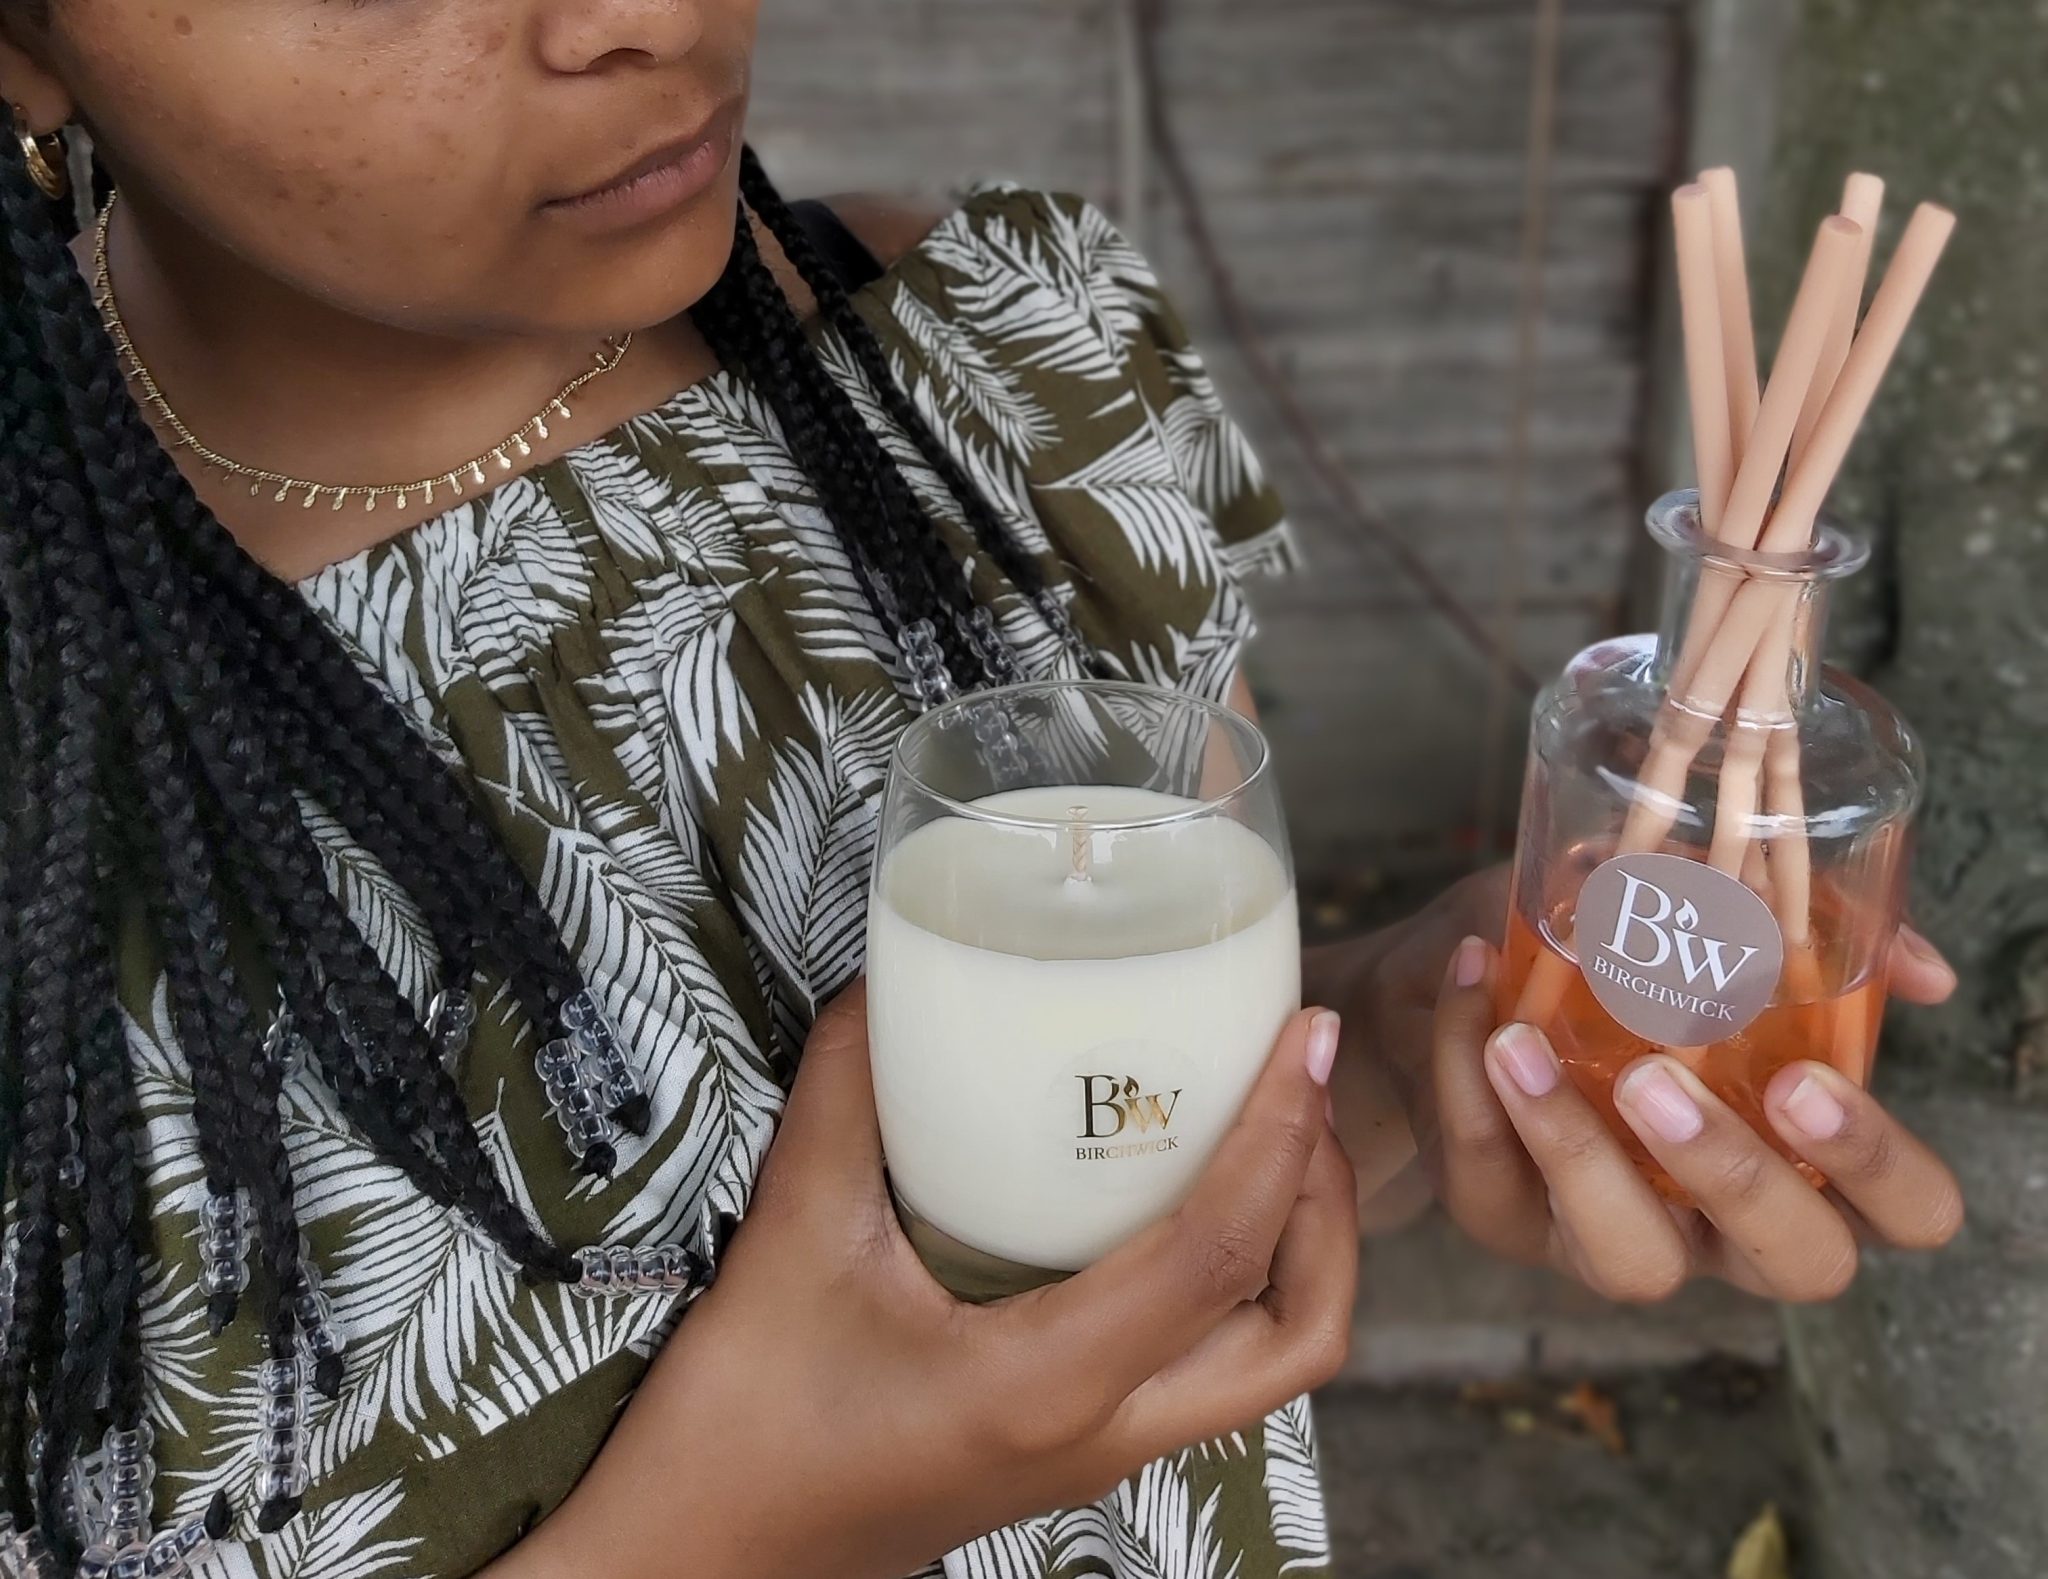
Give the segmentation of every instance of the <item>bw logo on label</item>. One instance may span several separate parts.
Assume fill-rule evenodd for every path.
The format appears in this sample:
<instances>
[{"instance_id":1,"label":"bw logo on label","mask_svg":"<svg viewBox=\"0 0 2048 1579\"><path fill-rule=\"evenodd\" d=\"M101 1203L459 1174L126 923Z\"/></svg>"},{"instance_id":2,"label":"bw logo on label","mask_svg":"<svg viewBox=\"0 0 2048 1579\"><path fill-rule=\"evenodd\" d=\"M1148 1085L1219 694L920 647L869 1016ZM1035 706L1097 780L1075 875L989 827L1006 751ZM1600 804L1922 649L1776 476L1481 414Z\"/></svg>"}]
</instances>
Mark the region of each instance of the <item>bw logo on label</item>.
<instances>
[{"instance_id":1,"label":"bw logo on label","mask_svg":"<svg viewBox=\"0 0 2048 1579\"><path fill-rule=\"evenodd\" d=\"M1582 973L1604 1008L1628 1031L1664 1046L1695 1047L1721 1042L1742 1032L1771 1004L1783 972L1783 935L1767 904L1744 884L1698 861L1671 855L1633 855L1614 858L1595 871L1582 888L1575 925Z\"/></svg>"},{"instance_id":2,"label":"bw logo on label","mask_svg":"<svg viewBox=\"0 0 2048 1579\"><path fill-rule=\"evenodd\" d=\"M1075 1077L1081 1088L1082 1125L1076 1137L1085 1142L1119 1141L1112 1145L1084 1145L1076 1147L1076 1161L1099 1161L1178 1150L1181 1137L1167 1134L1183 1092L1145 1093L1135 1078L1104 1075L1081 1075Z\"/></svg>"}]
</instances>

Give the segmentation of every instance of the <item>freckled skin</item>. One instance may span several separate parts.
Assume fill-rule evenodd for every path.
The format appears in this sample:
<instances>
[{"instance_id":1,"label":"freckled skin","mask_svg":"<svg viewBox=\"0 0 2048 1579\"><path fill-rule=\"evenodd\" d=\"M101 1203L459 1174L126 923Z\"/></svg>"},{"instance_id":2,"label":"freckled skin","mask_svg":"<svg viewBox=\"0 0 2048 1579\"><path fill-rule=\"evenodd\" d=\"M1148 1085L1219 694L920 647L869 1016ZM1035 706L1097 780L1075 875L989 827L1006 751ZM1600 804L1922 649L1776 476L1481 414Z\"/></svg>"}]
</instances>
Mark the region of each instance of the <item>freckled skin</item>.
<instances>
[{"instance_id":1,"label":"freckled skin","mask_svg":"<svg viewBox=\"0 0 2048 1579\"><path fill-rule=\"evenodd\" d=\"M746 88L758 0L210 0L176 12L135 0L50 0L47 31L24 42L68 92L126 191L269 277L363 319L436 335L602 332L665 320L699 297L721 269L730 243L733 179L645 233L589 239L537 209L545 200L586 190L691 129ZM0 2L19 36L19 8Z\"/></svg>"},{"instance_id":2,"label":"freckled skin","mask_svg":"<svg viewBox=\"0 0 2048 1579\"><path fill-rule=\"evenodd\" d=\"M328 484L396 483L437 475L491 449L532 417L610 336L637 331L630 359L581 397L531 458L535 464L663 401L716 365L685 316L725 269L733 241L738 159L694 201L628 230L575 225L545 204L591 191L702 128L715 111L745 104L759 0L182 0L0 0L0 98L21 107L38 130L83 123L122 192L110 250L124 316L164 390L207 443L245 462ZM284 577L305 576L433 513L422 494L373 514L312 511L224 478L175 450L191 485L253 555Z\"/></svg>"}]
</instances>

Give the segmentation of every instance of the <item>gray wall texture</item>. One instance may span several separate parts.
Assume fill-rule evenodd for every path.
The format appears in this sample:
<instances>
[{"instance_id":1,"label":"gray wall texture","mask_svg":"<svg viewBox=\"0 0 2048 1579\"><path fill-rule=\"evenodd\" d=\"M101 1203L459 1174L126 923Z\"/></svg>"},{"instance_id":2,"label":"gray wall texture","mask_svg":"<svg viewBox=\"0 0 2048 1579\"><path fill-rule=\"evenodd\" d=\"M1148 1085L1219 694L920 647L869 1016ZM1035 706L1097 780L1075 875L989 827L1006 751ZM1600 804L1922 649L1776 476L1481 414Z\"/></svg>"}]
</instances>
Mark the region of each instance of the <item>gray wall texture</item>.
<instances>
[{"instance_id":1,"label":"gray wall texture","mask_svg":"<svg viewBox=\"0 0 2048 1579\"><path fill-rule=\"evenodd\" d=\"M1490 624L1501 617L1528 148L1534 25L1530 0L1163 0L1159 46L1165 99L1244 297L1298 396L1383 519ZM1142 202L1124 196L1130 106L1128 0L774 0L766 7L754 138L786 187L810 193L857 190L943 196L974 179L1004 177L1083 192L1114 208L1155 255L1285 491L1315 573L1262 598L1267 631L1252 668L1284 769L1305 877L1325 890L1376 873L1440 868L1466 858L1487 764L1509 808L1526 701L1513 698L1497 750L1483 745L1487 667L1425 604L1378 544L1333 507L1237 355L1155 164ZM1565 9L1542 307L1529 392L1528 511L1515 642L1527 667L1545 678L1571 652L1611 627L1646 495L1641 414L1662 203L1682 137L1688 10L1679 0L1573 0Z\"/></svg>"}]
</instances>

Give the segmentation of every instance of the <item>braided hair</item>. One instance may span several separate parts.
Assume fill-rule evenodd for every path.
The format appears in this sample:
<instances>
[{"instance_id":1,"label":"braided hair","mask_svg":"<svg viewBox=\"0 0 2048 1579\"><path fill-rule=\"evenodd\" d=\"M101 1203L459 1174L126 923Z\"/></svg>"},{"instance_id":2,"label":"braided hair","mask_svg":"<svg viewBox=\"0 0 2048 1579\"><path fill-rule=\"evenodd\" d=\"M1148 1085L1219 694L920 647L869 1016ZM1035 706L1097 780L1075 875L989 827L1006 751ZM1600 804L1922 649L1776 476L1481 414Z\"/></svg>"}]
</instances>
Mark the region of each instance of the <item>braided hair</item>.
<instances>
[{"instance_id":1,"label":"braided hair","mask_svg":"<svg viewBox=\"0 0 2048 1579\"><path fill-rule=\"evenodd\" d=\"M129 397L123 371L68 247L72 227L12 152L0 157L0 1048L0 1183L11 1206L0 1234L0 1530L67 1565L149 1538L148 1447L139 1325L150 1250L138 1097L117 1000L116 951L140 927L161 960L167 1012L188 1063L205 1190L206 1291L215 1332L244 1317L259 1323L270 1353L264 1384L284 1421L310 1383L331 1396L340 1385L339 1340L300 1235L279 1107L285 1068L303 1058L368 1144L535 1283L589 1283L609 1262L556 1245L513 1199L484 1150L443 1052L473 970L500 982L541 1036L605 1037L555 924L460 782L297 593L255 563L198 499ZM923 497L810 339L756 245L756 220L800 273L868 396L929 468L973 545L1069 634L1063 613L1003 518L922 418L850 295L748 150L734 252L724 274L691 316L718 357L760 392L839 534L881 627L895 632L926 701L1016 672ZM411 897L432 936L448 991L423 1015L380 962L329 883L304 803L345 827ZM586 1172L609 1174L617 1128L645 1130L646 1097L615 1080L577 1148ZM259 1480L258 1527L276 1529L297 1513L305 1477L282 1471ZM110 1457L99 1533L80 1514L77 1462L103 1439ZM277 984L274 1015L247 980L256 964ZM207 1537L225 1534L233 1513L221 1496L204 1520ZM260 1276L241 1265L253 1242Z\"/></svg>"}]
</instances>

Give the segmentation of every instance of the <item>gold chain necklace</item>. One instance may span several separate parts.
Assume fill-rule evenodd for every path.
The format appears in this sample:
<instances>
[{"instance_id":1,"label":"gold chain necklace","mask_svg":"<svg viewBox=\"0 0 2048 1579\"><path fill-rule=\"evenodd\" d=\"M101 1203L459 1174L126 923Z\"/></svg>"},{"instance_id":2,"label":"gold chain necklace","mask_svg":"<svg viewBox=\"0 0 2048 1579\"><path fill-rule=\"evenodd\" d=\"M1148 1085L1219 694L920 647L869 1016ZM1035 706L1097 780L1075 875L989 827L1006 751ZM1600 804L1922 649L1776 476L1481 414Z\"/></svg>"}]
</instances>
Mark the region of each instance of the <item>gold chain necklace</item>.
<instances>
[{"instance_id":1,"label":"gold chain necklace","mask_svg":"<svg viewBox=\"0 0 2048 1579\"><path fill-rule=\"evenodd\" d=\"M568 382L541 411L497 446L440 475L405 484L341 485L318 483L236 461L208 447L193 434L167 400L134 345L118 307L110 276L108 238L115 203L111 199L99 217L96 236L94 290L102 320L115 346L125 373L133 380L147 404L182 447L219 472L249 482L252 497L271 487L276 503L303 493L303 508L310 510L319 499L332 499L332 509L339 512L350 499L363 499L365 511L375 511L382 500L391 499L401 511L413 497L431 505L437 490L446 490L454 499L489 482L489 465L510 473L516 459L532 455L533 440L549 438L549 420L567 421L572 414L568 401L591 382L617 369L632 345L633 334L607 340L604 350L595 354L595 366Z\"/></svg>"}]
</instances>

